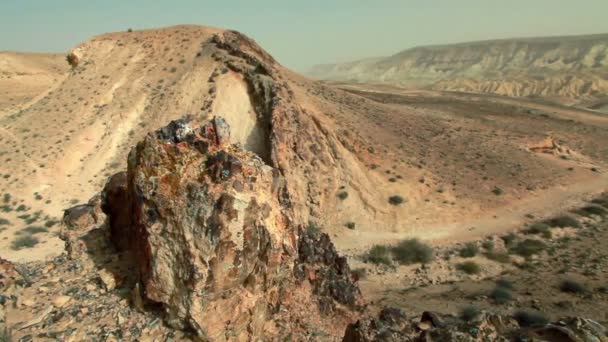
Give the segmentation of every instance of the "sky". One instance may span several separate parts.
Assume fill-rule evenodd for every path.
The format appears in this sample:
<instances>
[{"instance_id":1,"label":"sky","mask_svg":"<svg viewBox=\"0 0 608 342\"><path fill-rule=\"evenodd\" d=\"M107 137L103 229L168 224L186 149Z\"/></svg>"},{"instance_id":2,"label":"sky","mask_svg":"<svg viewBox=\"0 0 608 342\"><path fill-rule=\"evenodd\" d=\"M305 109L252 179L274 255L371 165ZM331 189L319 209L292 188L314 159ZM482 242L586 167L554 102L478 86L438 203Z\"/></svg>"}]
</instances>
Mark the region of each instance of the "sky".
<instances>
[{"instance_id":1,"label":"sky","mask_svg":"<svg viewBox=\"0 0 608 342\"><path fill-rule=\"evenodd\" d=\"M214 0L168 0L0 0L0 50L47 52L64 52L95 35L113 31L123 31L129 28L137 29L154 28L179 24L199 24L239 30L254 39L283 65L302 72L316 64L349 61L363 58L390 55L414 46L451 43L500 38L601 33L608 33L608 0L351 0Z\"/></svg>"}]
</instances>

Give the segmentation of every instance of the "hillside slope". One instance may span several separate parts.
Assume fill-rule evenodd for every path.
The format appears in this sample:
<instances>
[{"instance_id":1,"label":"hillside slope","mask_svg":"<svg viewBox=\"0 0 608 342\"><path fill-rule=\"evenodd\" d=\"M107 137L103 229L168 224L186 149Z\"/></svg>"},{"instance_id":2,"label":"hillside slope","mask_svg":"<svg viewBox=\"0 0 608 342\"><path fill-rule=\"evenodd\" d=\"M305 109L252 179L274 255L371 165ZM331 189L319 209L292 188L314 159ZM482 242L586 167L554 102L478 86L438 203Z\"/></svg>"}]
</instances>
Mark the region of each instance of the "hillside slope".
<instances>
[{"instance_id":1,"label":"hillside slope","mask_svg":"<svg viewBox=\"0 0 608 342\"><path fill-rule=\"evenodd\" d=\"M338 248L355 256L375 242L390 242L410 235L426 239L462 238L471 221L480 222L477 235L495 226L493 217L500 213L509 213L501 229L519 224L527 201L544 204L544 198L555 198L556 193L574 197L600 190L607 179L602 171L608 160L608 120L600 115L548 106L538 109L527 103L503 104L487 98L474 99L434 94L403 95L339 89L309 80L284 68L253 41L237 32L199 26L177 26L162 29L104 34L75 47L69 54L73 67L65 79L32 104L0 119L3 162L0 166L0 192L3 196L1 219L6 220L0 232L0 250L13 260L32 260L61 252L61 242L55 236L56 223L65 208L84 202L99 191L110 175L125 169L129 150L150 132L166 125L172 120L187 117L203 121L221 116L231 128L231 142L258 155L266 164L278 170L287 184L281 203L290 203L293 223L303 225L313 224L332 234ZM19 237L33 231L39 242L34 249L14 247ZM542 154L531 148L546 144L551 141Z\"/></svg>"},{"instance_id":2,"label":"hillside slope","mask_svg":"<svg viewBox=\"0 0 608 342\"><path fill-rule=\"evenodd\" d=\"M17 52L0 52L0 117L8 113L17 111L29 102L33 101L44 92L61 81L67 74L69 68L65 61L65 56L60 54L27 53Z\"/></svg>"},{"instance_id":3,"label":"hillside slope","mask_svg":"<svg viewBox=\"0 0 608 342\"><path fill-rule=\"evenodd\" d=\"M413 86L424 86L439 90L450 90L474 92L486 92L512 96L540 96L570 98L582 98L604 95L608 90L608 34L601 35L499 40L412 48L385 58L340 64L316 65L309 74L315 78L331 80L384 83Z\"/></svg>"}]
</instances>

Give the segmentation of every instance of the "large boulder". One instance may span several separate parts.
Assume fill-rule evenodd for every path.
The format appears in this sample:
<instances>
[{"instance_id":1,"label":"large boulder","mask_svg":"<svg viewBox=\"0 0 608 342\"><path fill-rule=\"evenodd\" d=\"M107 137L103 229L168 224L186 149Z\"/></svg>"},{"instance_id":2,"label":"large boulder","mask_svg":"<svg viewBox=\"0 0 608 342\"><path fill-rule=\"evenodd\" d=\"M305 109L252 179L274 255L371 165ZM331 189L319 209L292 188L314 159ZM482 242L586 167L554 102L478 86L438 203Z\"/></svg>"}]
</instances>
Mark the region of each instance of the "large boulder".
<instances>
[{"instance_id":1,"label":"large boulder","mask_svg":"<svg viewBox=\"0 0 608 342\"><path fill-rule=\"evenodd\" d=\"M110 231L127 237L113 237L113 241L125 241L135 255L138 277L146 299L164 308L168 323L175 327L192 329L204 340L267 340L313 336L341 337L346 325L356 319L359 313L361 298L358 288L353 284L346 260L338 255L327 236L305 231L293 222L291 210L280 203L286 188L280 171L269 166L255 154L225 143L230 129L218 117L203 126L188 120L177 121L143 139L129 154L126 193L106 191L104 207L110 223L119 221L127 225ZM117 176L106 189L122 189L121 176ZM129 218L124 220L123 212L116 207L128 208ZM113 198L121 202L116 206L111 204Z\"/></svg>"}]
</instances>

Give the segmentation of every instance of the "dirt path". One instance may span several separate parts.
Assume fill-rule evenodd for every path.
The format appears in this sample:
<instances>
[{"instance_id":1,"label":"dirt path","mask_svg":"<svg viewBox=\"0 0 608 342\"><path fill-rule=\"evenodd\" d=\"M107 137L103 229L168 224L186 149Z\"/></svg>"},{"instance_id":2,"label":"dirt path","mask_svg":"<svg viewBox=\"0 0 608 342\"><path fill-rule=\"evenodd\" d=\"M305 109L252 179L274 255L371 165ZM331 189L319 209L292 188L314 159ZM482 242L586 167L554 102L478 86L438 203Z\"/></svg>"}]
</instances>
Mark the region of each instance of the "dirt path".
<instances>
[{"instance_id":1,"label":"dirt path","mask_svg":"<svg viewBox=\"0 0 608 342\"><path fill-rule=\"evenodd\" d=\"M375 244L391 244L404 239L415 238L427 241L435 245L446 245L479 239L491 235L504 234L518 229L531 220L528 216L533 214L535 218L542 218L563 213L574 207L579 206L586 200L605 191L608 187L608 174L600 174L585 181L570 185L560 185L537 193L509 205L488 213L481 217L450 224L432 225L414 228L406 232L357 232L356 239L343 240L338 237L336 244L341 251L348 251L350 255L366 251Z\"/></svg>"}]
</instances>

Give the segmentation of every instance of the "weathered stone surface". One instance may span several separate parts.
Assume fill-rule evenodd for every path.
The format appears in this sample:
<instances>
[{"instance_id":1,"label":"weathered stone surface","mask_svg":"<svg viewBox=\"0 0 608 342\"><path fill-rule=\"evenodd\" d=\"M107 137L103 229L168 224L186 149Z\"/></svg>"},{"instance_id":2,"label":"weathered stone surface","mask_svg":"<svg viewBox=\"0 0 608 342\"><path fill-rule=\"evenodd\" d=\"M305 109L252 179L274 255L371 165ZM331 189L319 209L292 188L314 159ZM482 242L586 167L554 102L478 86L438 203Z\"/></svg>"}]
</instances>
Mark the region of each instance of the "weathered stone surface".
<instances>
[{"instance_id":1,"label":"weathered stone surface","mask_svg":"<svg viewBox=\"0 0 608 342\"><path fill-rule=\"evenodd\" d=\"M130 231L128 228L130 225L130 200L128 196L127 181L127 172L120 172L110 177L101 194L101 208L108 218L108 224L112 241L119 250L124 250L129 248Z\"/></svg>"},{"instance_id":2,"label":"weathered stone surface","mask_svg":"<svg viewBox=\"0 0 608 342\"><path fill-rule=\"evenodd\" d=\"M109 248L109 235L106 229L104 229L105 216L101 209L101 200L100 196L95 196L86 204L79 205L65 210L59 237L65 241L65 247L69 257L75 259L80 259L88 267L94 267L96 257L106 253Z\"/></svg>"},{"instance_id":3,"label":"weathered stone surface","mask_svg":"<svg viewBox=\"0 0 608 342\"><path fill-rule=\"evenodd\" d=\"M216 341L284 338L290 336L304 336L321 332L329 336L340 337L347 323L355 319L360 308L360 292L352 282L346 259L338 255L327 235L317 235L299 230L292 222L290 210L283 207L279 199L285 185L280 172L266 164L254 154L231 145L222 145L216 128L221 119L215 118L211 124L199 126L196 122L180 121L149 135L131 152L128 163L127 194L114 197L129 199L129 230L113 229L112 234L127 234L131 250L136 254L136 264L145 299L160 304L166 311L167 322L175 327L193 329L201 338ZM108 210L109 222L115 222L113 214L122 215L119 211ZM108 190L106 198L112 198Z\"/></svg>"}]
</instances>

